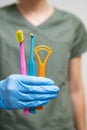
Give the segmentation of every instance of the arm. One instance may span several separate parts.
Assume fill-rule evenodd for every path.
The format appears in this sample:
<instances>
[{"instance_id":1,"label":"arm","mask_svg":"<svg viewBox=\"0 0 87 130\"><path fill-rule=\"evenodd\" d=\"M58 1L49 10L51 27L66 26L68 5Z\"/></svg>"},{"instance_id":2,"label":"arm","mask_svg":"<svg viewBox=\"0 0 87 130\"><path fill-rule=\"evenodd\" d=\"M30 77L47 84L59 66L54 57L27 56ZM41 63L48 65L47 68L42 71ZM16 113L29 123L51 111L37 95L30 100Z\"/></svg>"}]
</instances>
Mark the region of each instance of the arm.
<instances>
[{"instance_id":1,"label":"arm","mask_svg":"<svg viewBox=\"0 0 87 130\"><path fill-rule=\"evenodd\" d=\"M81 59L82 58L79 57L75 58L71 59L71 60L69 64L69 84L70 88L69 86L70 93L72 104L74 117L76 130L86 130L85 119L85 102L84 93L82 81L81 72Z\"/></svg>"}]
</instances>

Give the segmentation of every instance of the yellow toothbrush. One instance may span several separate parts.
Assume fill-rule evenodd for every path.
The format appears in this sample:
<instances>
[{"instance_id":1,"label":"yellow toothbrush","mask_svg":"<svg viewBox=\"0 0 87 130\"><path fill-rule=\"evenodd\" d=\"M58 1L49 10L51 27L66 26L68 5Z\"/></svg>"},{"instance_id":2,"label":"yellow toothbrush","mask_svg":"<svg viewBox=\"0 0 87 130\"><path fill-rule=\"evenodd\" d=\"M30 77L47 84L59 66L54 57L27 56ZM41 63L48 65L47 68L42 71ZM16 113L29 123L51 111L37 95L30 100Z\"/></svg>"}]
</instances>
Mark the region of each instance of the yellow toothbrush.
<instances>
[{"instance_id":1,"label":"yellow toothbrush","mask_svg":"<svg viewBox=\"0 0 87 130\"><path fill-rule=\"evenodd\" d=\"M22 30L18 30L16 33L16 37L18 44L19 42L20 50L19 48L20 54L20 71L22 75L26 75L27 74L26 69L25 55L24 50L24 43L23 45L24 39L24 35ZM27 108L23 110L24 114L27 115L29 114L29 109Z\"/></svg>"}]
</instances>

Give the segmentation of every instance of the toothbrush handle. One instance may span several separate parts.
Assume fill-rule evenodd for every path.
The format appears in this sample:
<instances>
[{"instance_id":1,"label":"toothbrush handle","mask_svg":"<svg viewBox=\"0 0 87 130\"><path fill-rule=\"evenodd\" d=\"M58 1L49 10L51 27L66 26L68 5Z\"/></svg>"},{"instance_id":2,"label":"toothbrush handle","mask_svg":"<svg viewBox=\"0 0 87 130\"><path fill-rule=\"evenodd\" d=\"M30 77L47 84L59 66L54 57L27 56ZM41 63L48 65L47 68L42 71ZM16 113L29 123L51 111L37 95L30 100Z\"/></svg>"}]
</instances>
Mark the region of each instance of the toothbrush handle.
<instances>
[{"instance_id":1,"label":"toothbrush handle","mask_svg":"<svg viewBox=\"0 0 87 130\"><path fill-rule=\"evenodd\" d=\"M24 49L23 42L21 42L20 45L20 72L22 75L26 75L27 74L26 69L26 64L25 60ZM29 113L29 109L27 108L26 107L23 111L24 115L28 115Z\"/></svg>"},{"instance_id":2,"label":"toothbrush handle","mask_svg":"<svg viewBox=\"0 0 87 130\"><path fill-rule=\"evenodd\" d=\"M28 65L28 75L33 76L35 76L35 63L33 58L30 58ZM36 112L36 108L32 107L31 109L30 107L30 113L35 114Z\"/></svg>"},{"instance_id":3,"label":"toothbrush handle","mask_svg":"<svg viewBox=\"0 0 87 130\"><path fill-rule=\"evenodd\" d=\"M20 45L20 72L22 75L26 75L27 71L26 73L26 65L25 60L24 49L23 42L21 42Z\"/></svg>"},{"instance_id":4,"label":"toothbrush handle","mask_svg":"<svg viewBox=\"0 0 87 130\"><path fill-rule=\"evenodd\" d=\"M28 65L28 75L33 76L35 76L35 63L33 59L31 59Z\"/></svg>"}]
</instances>

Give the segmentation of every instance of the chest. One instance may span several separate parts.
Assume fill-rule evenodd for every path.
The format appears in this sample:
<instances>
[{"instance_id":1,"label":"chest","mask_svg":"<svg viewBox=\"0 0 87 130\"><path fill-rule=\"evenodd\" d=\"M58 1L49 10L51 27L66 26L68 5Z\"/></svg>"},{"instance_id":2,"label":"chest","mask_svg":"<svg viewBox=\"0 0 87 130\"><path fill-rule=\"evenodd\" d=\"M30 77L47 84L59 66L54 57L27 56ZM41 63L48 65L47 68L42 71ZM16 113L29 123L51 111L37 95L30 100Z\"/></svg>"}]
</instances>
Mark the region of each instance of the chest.
<instances>
[{"instance_id":1,"label":"chest","mask_svg":"<svg viewBox=\"0 0 87 130\"><path fill-rule=\"evenodd\" d=\"M39 45L45 45L50 47L51 49L52 47L52 53L48 60L46 67L46 77L47 77L51 78L57 82L58 81L64 80L67 76L67 72L69 60L70 54L71 45L73 37L72 33L74 32L70 31L66 33L65 33L67 29L71 29L70 28L66 28L60 29L60 25L58 29L56 29L56 27L50 30L50 28L46 30L46 28L40 30L32 29L28 29L28 28L23 30L24 32L25 37L24 46L25 51L26 63L27 69L28 67L29 58L30 50L30 40L29 33L31 32L34 34L35 38L35 47ZM9 37L9 33L3 36L3 35L1 36L0 51L0 60L1 58L0 65L0 74L2 78L6 77L7 76L14 73L20 73L20 64L19 49L19 45L16 41L15 37L15 33L17 29L17 28L10 30L10 35ZM38 75L39 67L39 65L36 57L34 53L34 57L36 68L36 75ZM46 53L42 52L40 55L40 57L42 57L44 59L46 55ZM8 41L7 39L8 36ZM55 33L54 31L55 29Z\"/></svg>"}]
</instances>

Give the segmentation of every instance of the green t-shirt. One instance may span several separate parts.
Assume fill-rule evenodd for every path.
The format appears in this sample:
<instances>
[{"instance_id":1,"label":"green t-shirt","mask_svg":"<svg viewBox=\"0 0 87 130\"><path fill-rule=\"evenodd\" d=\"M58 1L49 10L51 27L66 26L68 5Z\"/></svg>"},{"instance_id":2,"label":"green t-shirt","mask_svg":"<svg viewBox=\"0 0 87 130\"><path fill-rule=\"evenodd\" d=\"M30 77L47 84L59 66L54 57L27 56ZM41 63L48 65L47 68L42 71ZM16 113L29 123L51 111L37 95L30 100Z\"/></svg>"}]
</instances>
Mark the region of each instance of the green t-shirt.
<instances>
[{"instance_id":1,"label":"green t-shirt","mask_svg":"<svg viewBox=\"0 0 87 130\"><path fill-rule=\"evenodd\" d=\"M24 116L22 110L16 110L12 111L8 110L7 111L3 110L0 110L0 130L73 130L74 128L71 103L69 94L68 89L68 83L67 79L68 71L68 66L69 62L71 59L80 55L84 52L87 51L87 35L84 27L80 20L71 14L64 11L58 10L56 9L54 13L42 24L36 27L34 26L30 23L20 14L15 5L10 5L12 6L5 7L0 9L0 80L4 79L5 78L11 74L18 73L20 73L19 62L19 46L17 42L16 41L15 34L18 29L22 29L24 31L25 39L24 43L25 49L26 58L26 62L28 65L30 40L29 33L33 33L35 37L35 46L40 45L42 44L47 45L52 48L53 52L48 61L46 69L46 77L53 79L56 83L61 89L60 93L59 93L57 98L51 101L46 105L42 111L37 111L37 114L33 115L31 114L28 116ZM35 56L36 70L36 75L38 75L38 63L36 58ZM42 57L46 56L43 52Z\"/></svg>"}]
</instances>

